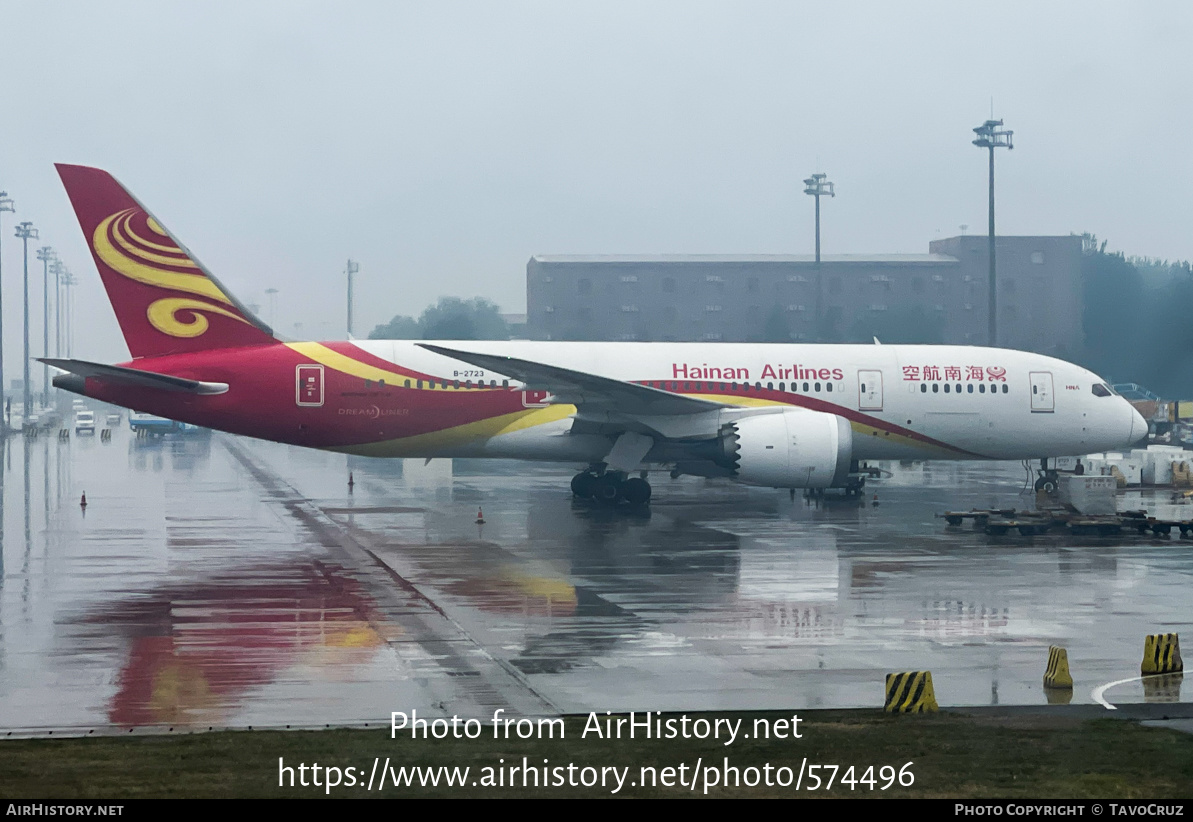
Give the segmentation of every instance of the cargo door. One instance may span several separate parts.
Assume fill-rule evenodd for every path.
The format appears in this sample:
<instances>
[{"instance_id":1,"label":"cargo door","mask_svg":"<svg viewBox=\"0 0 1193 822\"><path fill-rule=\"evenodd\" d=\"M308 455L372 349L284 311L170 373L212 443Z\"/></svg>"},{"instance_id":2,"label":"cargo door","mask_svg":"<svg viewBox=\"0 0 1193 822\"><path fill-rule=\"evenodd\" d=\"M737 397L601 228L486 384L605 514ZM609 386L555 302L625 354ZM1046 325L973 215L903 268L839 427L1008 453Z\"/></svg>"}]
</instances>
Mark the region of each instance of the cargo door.
<instances>
[{"instance_id":1,"label":"cargo door","mask_svg":"<svg viewBox=\"0 0 1193 822\"><path fill-rule=\"evenodd\" d=\"M324 405L324 366L316 364L308 364L296 366L296 405L301 406L316 407Z\"/></svg>"},{"instance_id":2,"label":"cargo door","mask_svg":"<svg viewBox=\"0 0 1193 822\"><path fill-rule=\"evenodd\" d=\"M1031 396L1031 409L1033 413L1050 413L1054 411L1053 377L1052 372L1030 372Z\"/></svg>"},{"instance_id":3,"label":"cargo door","mask_svg":"<svg viewBox=\"0 0 1193 822\"><path fill-rule=\"evenodd\" d=\"M881 411L883 407L883 391L882 372L878 370L859 370L858 374L859 388L859 410L866 411Z\"/></svg>"}]
</instances>

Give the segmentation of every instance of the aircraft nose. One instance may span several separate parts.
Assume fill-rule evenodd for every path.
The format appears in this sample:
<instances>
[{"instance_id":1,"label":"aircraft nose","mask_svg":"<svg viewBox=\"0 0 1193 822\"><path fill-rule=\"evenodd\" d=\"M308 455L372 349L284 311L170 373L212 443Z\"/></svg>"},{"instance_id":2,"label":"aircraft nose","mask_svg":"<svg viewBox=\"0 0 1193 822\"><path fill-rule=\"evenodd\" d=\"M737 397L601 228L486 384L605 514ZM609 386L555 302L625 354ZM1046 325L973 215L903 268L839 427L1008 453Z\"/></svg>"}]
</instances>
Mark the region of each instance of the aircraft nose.
<instances>
[{"instance_id":1,"label":"aircraft nose","mask_svg":"<svg viewBox=\"0 0 1193 822\"><path fill-rule=\"evenodd\" d=\"M1132 444L1136 443L1147 436L1148 432L1148 424L1140 412L1128 403L1131 420L1130 424L1129 441Z\"/></svg>"}]
</instances>

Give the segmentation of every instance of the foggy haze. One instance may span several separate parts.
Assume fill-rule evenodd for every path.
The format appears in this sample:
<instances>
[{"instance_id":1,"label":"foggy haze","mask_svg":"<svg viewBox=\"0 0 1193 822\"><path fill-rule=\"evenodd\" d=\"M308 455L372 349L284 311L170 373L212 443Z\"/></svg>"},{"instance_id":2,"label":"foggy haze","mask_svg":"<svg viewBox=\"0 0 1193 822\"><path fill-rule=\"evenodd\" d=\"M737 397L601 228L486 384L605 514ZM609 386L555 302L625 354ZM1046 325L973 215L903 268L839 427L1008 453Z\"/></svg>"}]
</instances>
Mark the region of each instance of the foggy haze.
<instances>
[{"instance_id":1,"label":"foggy haze","mask_svg":"<svg viewBox=\"0 0 1193 822\"><path fill-rule=\"evenodd\" d=\"M95 165L113 173L238 296L287 337L344 338L346 259L357 259L356 335L399 314L417 315L439 296L485 297L509 312L525 311L525 264L533 253L812 253L812 204L800 181L815 171L827 172L839 195L822 203L824 253L924 253L933 238L986 231L987 153L971 144L973 128L993 114L1014 131L1015 149L996 156L999 234L1095 233L1113 251L1171 259L1192 259L1188 100L1193 96L1192 11L1183 3L845 3L733 2L577 3L5 2L0 3L0 185L15 201L17 213L2 215L5 379L21 376L21 247L12 226L29 219L42 235L30 248L34 354L40 354L41 270L33 249L50 244L78 278L74 356L106 362L128 354L53 162ZM271 319L266 288L279 289Z\"/></svg>"}]
</instances>

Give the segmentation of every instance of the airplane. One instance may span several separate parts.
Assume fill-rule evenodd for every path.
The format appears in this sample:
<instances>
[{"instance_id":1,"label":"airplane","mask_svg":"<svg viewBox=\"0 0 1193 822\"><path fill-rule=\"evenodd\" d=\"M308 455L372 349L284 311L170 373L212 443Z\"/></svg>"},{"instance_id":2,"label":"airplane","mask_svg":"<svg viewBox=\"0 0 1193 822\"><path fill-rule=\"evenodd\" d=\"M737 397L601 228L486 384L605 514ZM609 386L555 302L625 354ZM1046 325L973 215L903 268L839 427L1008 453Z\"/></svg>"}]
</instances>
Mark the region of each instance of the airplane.
<instances>
[{"instance_id":1,"label":"airplane","mask_svg":"<svg viewBox=\"0 0 1193 822\"><path fill-rule=\"evenodd\" d=\"M56 165L133 358L117 365L54 357L41 360L64 372L52 380L58 388L159 417L265 440L371 457L502 458L587 464L572 480L572 494L609 503L648 504L652 494L647 472L730 478L749 485L795 490L837 488L859 495L869 460L1042 460L1041 484L1056 483L1046 459L1129 447L1148 433L1143 417L1093 372L1059 359L1016 350L954 345L746 344L729 343L345 340L315 342L283 340L241 303L111 175L99 168Z\"/></svg>"}]
</instances>

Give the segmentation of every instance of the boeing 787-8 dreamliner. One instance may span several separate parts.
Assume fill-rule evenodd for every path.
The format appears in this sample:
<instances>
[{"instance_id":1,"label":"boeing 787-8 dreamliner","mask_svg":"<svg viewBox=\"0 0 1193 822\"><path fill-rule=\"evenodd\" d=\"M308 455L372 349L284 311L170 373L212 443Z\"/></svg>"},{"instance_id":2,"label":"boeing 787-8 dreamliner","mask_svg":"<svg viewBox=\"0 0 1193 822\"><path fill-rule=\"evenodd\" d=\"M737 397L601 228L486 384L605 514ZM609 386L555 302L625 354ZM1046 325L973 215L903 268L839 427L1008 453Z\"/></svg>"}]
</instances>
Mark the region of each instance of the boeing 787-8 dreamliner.
<instances>
[{"instance_id":1,"label":"boeing 787-8 dreamliner","mask_svg":"<svg viewBox=\"0 0 1193 822\"><path fill-rule=\"evenodd\" d=\"M541 342L283 341L239 302L112 175L91 167L57 165L133 358L116 366L66 358L45 361L64 372L53 385L110 403L196 425L273 441L373 457L481 457L570 462L589 466L571 481L576 495L641 504L649 500L648 470L733 479L753 485L790 489L861 488L859 461L883 459L1014 460L1076 455L1128 446L1147 434L1146 421L1099 377L1081 367L1042 355L998 348L915 345Z\"/></svg>"}]
</instances>

